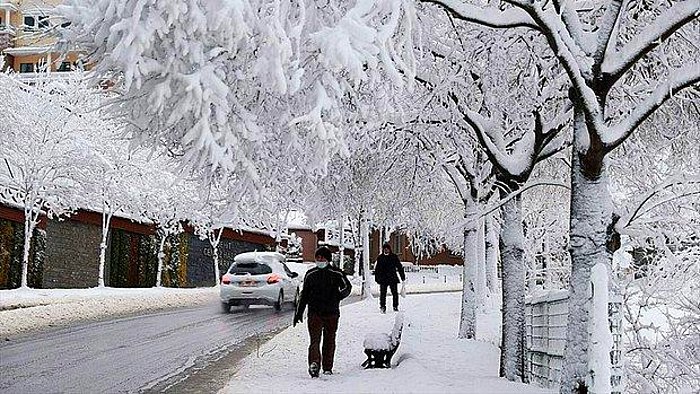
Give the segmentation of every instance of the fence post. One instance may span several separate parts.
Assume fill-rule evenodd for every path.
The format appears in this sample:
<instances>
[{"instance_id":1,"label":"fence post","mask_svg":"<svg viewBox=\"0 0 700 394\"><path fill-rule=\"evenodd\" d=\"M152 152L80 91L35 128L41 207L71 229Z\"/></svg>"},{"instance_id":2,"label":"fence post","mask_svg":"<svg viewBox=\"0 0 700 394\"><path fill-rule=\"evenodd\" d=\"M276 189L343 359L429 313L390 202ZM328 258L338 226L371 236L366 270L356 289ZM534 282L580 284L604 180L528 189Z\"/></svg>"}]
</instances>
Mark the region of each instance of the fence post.
<instances>
[{"instance_id":1,"label":"fence post","mask_svg":"<svg viewBox=\"0 0 700 394\"><path fill-rule=\"evenodd\" d=\"M623 336L622 326L623 319L622 306L623 296L614 290L613 291L609 301L609 322L613 340L613 344L610 355L611 363L611 394L622 394L624 391L623 372L622 353L622 334Z\"/></svg>"},{"instance_id":2,"label":"fence post","mask_svg":"<svg viewBox=\"0 0 700 394\"><path fill-rule=\"evenodd\" d=\"M609 275L607 265L598 262L591 270L591 276L590 280L592 296L590 313L589 332L588 366L589 370L588 382L589 392L593 394L612 393L611 381L612 368L611 363L611 354L613 347L613 340L609 322Z\"/></svg>"}]
</instances>

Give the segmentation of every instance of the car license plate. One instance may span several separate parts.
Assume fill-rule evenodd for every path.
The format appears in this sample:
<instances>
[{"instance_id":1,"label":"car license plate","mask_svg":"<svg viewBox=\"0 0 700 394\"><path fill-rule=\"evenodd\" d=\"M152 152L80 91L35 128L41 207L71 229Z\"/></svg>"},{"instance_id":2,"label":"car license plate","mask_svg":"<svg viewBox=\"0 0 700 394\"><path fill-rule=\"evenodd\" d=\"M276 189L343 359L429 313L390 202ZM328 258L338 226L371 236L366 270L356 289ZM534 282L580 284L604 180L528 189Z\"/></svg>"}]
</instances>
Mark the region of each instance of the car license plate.
<instances>
[{"instance_id":1,"label":"car license plate","mask_svg":"<svg viewBox=\"0 0 700 394\"><path fill-rule=\"evenodd\" d=\"M255 281L244 281L240 283L241 287L254 287L256 283Z\"/></svg>"}]
</instances>

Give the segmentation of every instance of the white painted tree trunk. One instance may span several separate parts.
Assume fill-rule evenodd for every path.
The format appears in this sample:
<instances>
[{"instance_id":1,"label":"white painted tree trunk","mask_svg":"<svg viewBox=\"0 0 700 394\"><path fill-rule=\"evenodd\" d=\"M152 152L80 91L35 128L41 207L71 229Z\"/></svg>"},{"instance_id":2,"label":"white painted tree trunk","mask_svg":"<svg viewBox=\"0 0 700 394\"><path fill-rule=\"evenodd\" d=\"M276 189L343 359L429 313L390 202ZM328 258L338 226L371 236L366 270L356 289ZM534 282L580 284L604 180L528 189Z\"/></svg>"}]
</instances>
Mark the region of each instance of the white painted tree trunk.
<instances>
[{"instance_id":1,"label":"white painted tree trunk","mask_svg":"<svg viewBox=\"0 0 700 394\"><path fill-rule=\"evenodd\" d=\"M35 226L36 226L36 221L34 218L34 214L31 209L26 209L25 207L24 213L25 217L24 230L24 234L23 257L22 262L21 283L20 288L28 288L28 271L31 242Z\"/></svg>"},{"instance_id":2,"label":"white painted tree trunk","mask_svg":"<svg viewBox=\"0 0 700 394\"><path fill-rule=\"evenodd\" d=\"M498 249L499 245L499 238L495 220L497 220L492 216L488 216L485 221L486 228L485 245L486 271L486 284L490 293L495 295L501 290L499 285L498 274L498 263L499 253Z\"/></svg>"},{"instance_id":3,"label":"white painted tree trunk","mask_svg":"<svg viewBox=\"0 0 700 394\"><path fill-rule=\"evenodd\" d=\"M476 336L476 296L474 287L475 267L477 263L477 230L474 226L467 225L464 230L463 257L463 286L461 312L460 325L459 324L458 338L463 339L474 339Z\"/></svg>"},{"instance_id":4,"label":"white painted tree trunk","mask_svg":"<svg viewBox=\"0 0 700 394\"><path fill-rule=\"evenodd\" d=\"M158 257L158 264L156 280L156 287L162 287L162 274L164 262L164 246L167 238L166 234L162 234L162 236L159 245L159 249L157 257Z\"/></svg>"},{"instance_id":5,"label":"white painted tree trunk","mask_svg":"<svg viewBox=\"0 0 700 394\"><path fill-rule=\"evenodd\" d=\"M572 160L570 237L571 272L569 290L569 311L567 327L567 339L562 380L560 391L564 393L573 393L586 384L588 348L588 334L590 302L588 297L589 291L588 287L591 269L596 263L601 262L610 268L612 256L606 249L607 236L606 231L611 221L612 209L612 202L609 190L604 160L600 159L603 163L590 162L585 166L578 154L574 153ZM586 127L580 122L576 122L574 127ZM597 169L591 168L591 164L601 166Z\"/></svg>"},{"instance_id":6,"label":"white painted tree trunk","mask_svg":"<svg viewBox=\"0 0 700 394\"><path fill-rule=\"evenodd\" d=\"M503 293L501 361L500 370L501 376L513 381L521 381L524 373L524 349L525 307L524 303L525 293L525 279L524 246L520 195L506 202L501 208L501 212L503 220L501 231L502 289Z\"/></svg>"}]
</instances>

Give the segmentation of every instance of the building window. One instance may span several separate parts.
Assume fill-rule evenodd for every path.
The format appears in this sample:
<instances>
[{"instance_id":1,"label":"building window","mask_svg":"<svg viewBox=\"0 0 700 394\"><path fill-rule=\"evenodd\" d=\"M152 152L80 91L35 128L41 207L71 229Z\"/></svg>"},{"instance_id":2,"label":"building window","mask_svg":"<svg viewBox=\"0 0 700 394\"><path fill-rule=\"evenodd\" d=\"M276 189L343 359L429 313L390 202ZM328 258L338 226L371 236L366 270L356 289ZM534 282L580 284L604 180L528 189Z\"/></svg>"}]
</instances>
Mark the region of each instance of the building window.
<instances>
[{"instance_id":1,"label":"building window","mask_svg":"<svg viewBox=\"0 0 700 394\"><path fill-rule=\"evenodd\" d=\"M20 63L20 68L19 72L22 73L30 73L34 72L34 63Z\"/></svg>"},{"instance_id":2,"label":"building window","mask_svg":"<svg viewBox=\"0 0 700 394\"><path fill-rule=\"evenodd\" d=\"M61 63L57 69L57 71L61 72L70 71L72 70L72 66L71 62L69 62L63 61L65 62L61 62Z\"/></svg>"},{"instance_id":3,"label":"building window","mask_svg":"<svg viewBox=\"0 0 700 394\"><path fill-rule=\"evenodd\" d=\"M23 23L26 28L32 29L36 27L36 20L34 16L24 16L24 23Z\"/></svg>"}]
</instances>

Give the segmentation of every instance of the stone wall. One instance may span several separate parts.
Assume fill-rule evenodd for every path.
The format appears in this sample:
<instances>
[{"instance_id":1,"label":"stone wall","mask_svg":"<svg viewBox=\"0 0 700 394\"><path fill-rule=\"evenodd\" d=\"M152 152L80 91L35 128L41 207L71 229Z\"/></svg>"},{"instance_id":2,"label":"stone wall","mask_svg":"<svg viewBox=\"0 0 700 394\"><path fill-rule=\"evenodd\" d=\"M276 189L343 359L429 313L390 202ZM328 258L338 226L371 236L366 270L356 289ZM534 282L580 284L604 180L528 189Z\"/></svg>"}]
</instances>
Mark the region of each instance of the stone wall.
<instances>
[{"instance_id":1,"label":"stone wall","mask_svg":"<svg viewBox=\"0 0 700 394\"><path fill-rule=\"evenodd\" d=\"M189 251L187 269L187 286L191 287L204 286L212 286L215 284L213 263L213 251L208 240L202 240L194 235L190 235ZM219 247L219 268L222 275L227 271L236 254L253 251L266 251L270 248L264 244L259 244L237 240L233 240L222 238Z\"/></svg>"},{"instance_id":2,"label":"stone wall","mask_svg":"<svg viewBox=\"0 0 700 394\"><path fill-rule=\"evenodd\" d=\"M101 217L99 213L87 211L78 211L70 218L62 221L41 219L33 237L30 258L28 282L30 288L84 288L98 286L99 248L101 237ZM107 244L105 271L105 285L112 287L151 287L155 285L159 239L153 226L115 217L112 221ZM211 286L215 284L212 249L208 242L200 240L189 228L183 233L169 238L164 246L163 286L179 287ZM20 284L23 237L23 212L15 208L0 205L0 289L17 288ZM224 230L219 249L221 273L226 271L238 253L253 251L268 251L274 244L274 239L258 232Z\"/></svg>"},{"instance_id":3,"label":"stone wall","mask_svg":"<svg viewBox=\"0 0 700 394\"><path fill-rule=\"evenodd\" d=\"M24 239L24 223L5 219L0 214L0 289L11 289L18 288L21 283L21 279ZM42 281L45 246L45 233L43 229L36 228L34 232L30 249L28 272L28 283L29 287L41 287Z\"/></svg>"},{"instance_id":4,"label":"stone wall","mask_svg":"<svg viewBox=\"0 0 700 394\"><path fill-rule=\"evenodd\" d=\"M60 221L52 220L47 224L46 235L46 245L43 281L43 288L83 288L96 286L98 281L99 259L99 248L101 236L101 230L99 226L72 221Z\"/></svg>"}]
</instances>

